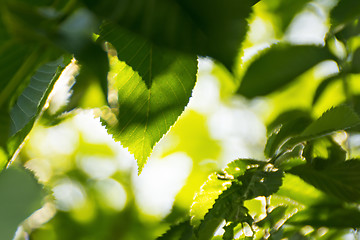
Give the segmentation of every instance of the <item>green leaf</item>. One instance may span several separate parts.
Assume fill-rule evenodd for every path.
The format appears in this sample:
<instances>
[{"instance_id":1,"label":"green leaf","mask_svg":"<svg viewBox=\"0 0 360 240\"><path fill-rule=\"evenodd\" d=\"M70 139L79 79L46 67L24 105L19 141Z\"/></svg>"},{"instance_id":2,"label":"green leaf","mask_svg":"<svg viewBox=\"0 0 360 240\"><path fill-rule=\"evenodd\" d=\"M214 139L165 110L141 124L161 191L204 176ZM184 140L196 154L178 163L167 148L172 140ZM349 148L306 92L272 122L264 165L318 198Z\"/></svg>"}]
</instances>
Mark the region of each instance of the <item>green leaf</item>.
<instances>
[{"instance_id":1,"label":"green leaf","mask_svg":"<svg viewBox=\"0 0 360 240\"><path fill-rule=\"evenodd\" d=\"M287 221L287 224L298 226L303 226L308 225L317 228L322 227L335 228L339 229L344 228L360 228L360 212L358 208L354 207L348 207L336 205L321 204L323 205L315 205L305 209L296 214Z\"/></svg>"},{"instance_id":2,"label":"green leaf","mask_svg":"<svg viewBox=\"0 0 360 240\"><path fill-rule=\"evenodd\" d=\"M340 24L347 23L353 20L355 20L355 18L360 16L360 2L356 0L340 0L337 5L331 11L330 16L333 26L336 26Z\"/></svg>"},{"instance_id":3,"label":"green leaf","mask_svg":"<svg viewBox=\"0 0 360 240\"><path fill-rule=\"evenodd\" d=\"M239 224L237 223L231 223L223 227L225 231L223 235L223 240L233 240L234 238L234 228Z\"/></svg>"},{"instance_id":4,"label":"green leaf","mask_svg":"<svg viewBox=\"0 0 360 240\"><path fill-rule=\"evenodd\" d=\"M0 80L0 107L4 106L5 104L9 102L16 89L21 85L24 80L33 70L32 68L37 68L36 64L39 57L37 51L36 47L34 52L31 48L32 46L19 44L18 42L12 41L11 40L0 46L0 75L2 76Z\"/></svg>"},{"instance_id":5,"label":"green leaf","mask_svg":"<svg viewBox=\"0 0 360 240\"><path fill-rule=\"evenodd\" d=\"M353 73L360 73L360 47L358 48L357 48L353 54L352 64L351 69Z\"/></svg>"},{"instance_id":6,"label":"green leaf","mask_svg":"<svg viewBox=\"0 0 360 240\"><path fill-rule=\"evenodd\" d=\"M185 221L175 225L171 226L171 228L165 233L161 236L156 239L158 240L191 240L193 235L193 229L191 225L190 226L190 221Z\"/></svg>"},{"instance_id":7,"label":"green leaf","mask_svg":"<svg viewBox=\"0 0 360 240\"><path fill-rule=\"evenodd\" d=\"M360 160L349 160L347 161L329 165L322 169L316 169L312 166L308 164L301 165L294 168L288 171L290 173L298 176L308 183L312 185L322 191L341 200L352 202L356 202L360 201Z\"/></svg>"},{"instance_id":8,"label":"green leaf","mask_svg":"<svg viewBox=\"0 0 360 240\"><path fill-rule=\"evenodd\" d=\"M204 184L201 188L199 193L196 194L192 205L190 211L191 220L191 224L195 227L199 226L201 222L206 214L213 206L216 200L227 187L231 184L229 180L225 181L218 178L217 174L211 174L209 178Z\"/></svg>"},{"instance_id":9,"label":"green leaf","mask_svg":"<svg viewBox=\"0 0 360 240\"><path fill-rule=\"evenodd\" d=\"M303 180L297 176L290 174L286 173L283 180L283 184L280 188L272 198L276 198L279 197L287 199L291 199L290 203L294 204L297 206L305 205L306 206L313 205L321 199L325 198L325 194Z\"/></svg>"},{"instance_id":10,"label":"green leaf","mask_svg":"<svg viewBox=\"0 0 360 240\"><path fill-rule=\"evenodd\" d=\"M222 221L224 220L227 222L233 222L237 224L246 222L250 224L254 221L249 214L249 210L243 205L244 198L242 188L239 184L232 184L229 188L224 191L215 202L213 206L206 214L200 224L195 233L198 239L209 239L214 233Z\"/></svg>"},{"instance_id":11,"label":"green leaf","mask_svg":"<svg viewBox=\"0 0 360 240\"><path fill-rule=\"evenodd\" d=\"M314 106L318 101L324 92L327 88L329 86L335 81L342 77L337 74L337 75L331 76L322 81L317 88L312 101L312 105Z\"/></svg>"},{"instance_id":12,"label":"green leaf","mask_svg":"<svg viewBox=\"0 0 360 240\"><path fill-rule=\"evenodd\" d=\"M58 78L64 67L62 60L62 58L55 61L47 63L40 67L31 78L29 84L17 99L8 116L6 112L2 112L1 117L5 122L7 117L11 118L11 123L6 127L10 129L9 135L5 136L7 148L7 160L12 157L15 152L30 131L36 119L42 110L55 82Z\"/></svg>"},{"instance_id":13,"label":"green leaf","mask_svg":"<svg viewBox=\"0 0 360 240\"><path fill-rule=\"evenodd\" d=\"M116 48L119 59L126 62L120 62L114 71L116 72L115 85L118 91L118 99L119 111L116 124L108 125L108 130L113 136L115 140L120 140L123 146L127 147L132 154L133 152L138 163L140 173L154 146L175 122L184 109L190 98L196 81L197 61L195 56L190 56L171 51L158 48L149 42L113 25L106 24L102 26L101 37L112 44Z\"/></svg>"},{"instance_id":14,"label":"green leaf","mask_svg":"<svg viewBox=\"0 0 360 240\"><path fill-rule=\"evenodd\" d=\"M297 144L301 142L311 140L328 135L336 131L343 130L356 126L360 123L360 118L349 106L345 105L341 105L336 107L332 108L327 111L318 119L312 123L298 136L293 138L286 142L283 146L284 149L288 148L288 149Z\"/></svg>"},{"instance_id":15,"label":"green leaf","mask_svg":"<svg viewBox=\"0 0 360 240\"><path fill-rule=\"evenodd\" d=\"M292 110L282 114L270 124L269 128L270 127L274 128L278 123L282 127L279 129L274 131L268 139L265 148L264 152L267 157L271 157L276 153L279 148L285 141L291 137L298 135L310 124L312 120L310 115L308 112L299 110Z\"/></svg>"},{"instance_id":16,"label":"green leaf","mask_svg":"<svg viewBox=\"0 0 360 240\"><path fill-rule=\"evenodd\" d=\"M29 84L18 98L15 104L12 108L10 112L10 116L12 120L11 129L11 135L14 135L26 126L32 120L34 121L35 116L40 112L49 94L56 79L58 78L64 67L62 58L48 63L41 66L31 78Z\"/></svg>"},{"instance_id":17,"label":"green leaf","mask_svg":"<svg viewBox=\"0 0 360 240\"><path fill-rule=\"evenodd\" d=\"M244 205L244 201L252 199L261 196L268 196L274 193L278 190L282 183L283 171L269 172L265 172L259 169L263 168L266 162L253 160L249 160L248 165L243 164L248 160L238 160L229 164L223 176L219 175L217 180L213 174L213 178L202 188L201 198L195 198L191 211L192 220L195 219L196 235L199 239L209 239L223 220L229 223L235 223L229 225L227 235L231 236L231 229L240 223L247 223L251 225L253 220L248 210ZM209 199L211 204L206 204L203 209L201 203ZM215 197L217 197L214 204L209 208ZM229 172L235 173L231 176Z\"/></svg>"},{"instance_id":18,"label":"green leaf","mask_svg":"<svg viewBox=\"0 0 360 240\"><path fill-rule=\"evenodd\" d=\"M262 228L273 228L279 221L285 217L286 209L287 211L287 206L279 206L272 210L265 218L258 222L256 222L256 225Z\"/></svg>"},{"instance_id":19,"label":"green leaf","mask_svg":"<svg viewBox=\"0 0 360 240\"><path fill-rule=\"evenodd\" d=\"M9 168L0 173L0 191L1 195L0 202L0 239L5 240L10 240L12 239L19 224L29 216L36 210L41 207L42 200L45 195L45 193L41 185L36 182L33 175L24 169L13 168Z\"/></svg>"},{"instance_id":20,"label":"green leaf","mask_svg":"<svg viewBox=\"0 0 360 240\"><path fill-rule=\"evenodd\" d=\"M237 179L242 183L243 187L243 196L244 200L249 200L261 196L267 197L277 192L282 184L283 173L284 172L280 170L276 171L266 172L256 169L250 169L243 175Z\"/></svg>"},{"instance_id":21,"label":"green leaf","mask_svg":"<svg viewBox=\"0 0 360 240\"><path fill-rule=\"evenodd\" d=\"M242 80L240 87L237 92L237 93L249 98L253 98L257 96L263 96L280 89L291 82L296 78L320 62L332 58L331 54L326 48L322 47L307 45L298 45L276 44L259 56L248 68Z\"/></svg>"},{"instance_id":22,"label":"green leaf","mask_svg":"<svg viewBox=\"0 0 360 240\"><path fill-rule=\"evenodd\" d=\"M336 29L334 29L336 38L345 43L346 42L352 38L352 37L360 35L360 25L359 21L355 21L357 20L354 21L349 23L344 26L340 30Z\"/></svg>"},{"instance_id":23,"label":"green leaf","mask_svg":"<svg viewBox=\"0 0 360 240\"><path fill-rule=\"evenodd\" d=\"M327 135L335 131L344 130L350 128L359 124L360 120L359 116L347 105L342 105L330 109L324 113L321 117L308 126L301 134L302 137L310 138Z\"/></svg>"},{"instance_id":24,"label":"green leaf","mask_svg":"<svg viewBox=\"0 0 360 240\"><path fill-rule=\"evenodd\" d=\"M284 33L294 17L294 16L300 12L310 0L264 0L261 2L267 6L267 10L273 14L275 18L276 18L280 21L276 23L278 27L279 26Z\"/></svg>"},{"instance_id":25,"label":"green leaf","mask_svg":"<svg viewBox=\"0 0 360 240\"><path fill-rule=\"evenodd\" d=\"M197 55L208 56L215 58L224 64L228 69L232 69L240 47L248 28L246 19L250 16L252 1L246 0L229 0L225 2L221 0L205 1L207 0L152 0L114 1L112 0L104 1L82 0L88 7L106 19L110 19L129 30L142 36L159 46L162 46Z\"/></svg>"},{"instance_id":26,"label":"green leaf","mask_svg":"<svg viewBox=\"0 0 360 240\"><path fill-rule=\"evenodd\" d=\"M228 165L225 169L223 174L219 173L210 175L208 180L202 186L199 193L197 193L194 199L193 204L190 211L191 220L191 224L196 227L200 224L206 214L213 206L215 202L224 191L231 185L231 181L245 174L249 166L250 167L258 167L259 165L263 165L267 162L250 159L238 159L228 164Z\"/></svg>"}]
</instances>

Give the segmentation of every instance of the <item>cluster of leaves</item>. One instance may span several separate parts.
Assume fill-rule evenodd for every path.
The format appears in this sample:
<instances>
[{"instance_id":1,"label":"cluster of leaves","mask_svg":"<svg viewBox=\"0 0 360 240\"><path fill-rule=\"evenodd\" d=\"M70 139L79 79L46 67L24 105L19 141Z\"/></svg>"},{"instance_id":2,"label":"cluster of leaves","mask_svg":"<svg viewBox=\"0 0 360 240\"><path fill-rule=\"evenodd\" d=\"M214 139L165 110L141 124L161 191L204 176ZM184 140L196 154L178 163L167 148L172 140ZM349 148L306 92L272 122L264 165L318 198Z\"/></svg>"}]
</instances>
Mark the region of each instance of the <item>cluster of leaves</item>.
<instances>
[{"instance_id":1,"label":"cluster of leaves","mask_svg":"<svg viewBox=\"0 0 360 240\"><path fill-rule=\"evenodd\" d=\"M1 77L0 84L0 169L4 169L16 156L19 148L37 120L44 112L49 94L63 69L74 57L80 67L72 97L67 105L48 117L54 122L65 113L75 107L79 107L88 86L93 82L101 89L105 104L102 108L102 122L114 139L121 142L136 158L140 173L155 145L176 121L189 101L196 81L198 55L210 57L224 66L236 79L240 62L238 55L248 30L248 20L258 4L263 4L275 16L281 31L285 31L294 17L310 1L276 1L272 3L249 0L208 1L202 0L108 0L104 1L82 0L61 1L51 0L2 0L0 4L0 41ZM265 96L286 88L300 76L319 63L328 60L336 62L339 72L322 81L316 90L313 100L314 107L332 83L342 81L346 103L328 110L318 119L314 121L312 111L294 110L282 113L268 127L269 136L265 149L266 160L239 159L229 164L223 172L211 175L196 197L190 212L191 218L173 227L158 239L211 239L218 228L225 221L223 239L244 238L295 238L304 235L302 228L307 225L317 229L324 227L329 228L325 235L313 230L312 236L327 239L341 236L344 232L336 229L359 228L360 212L357 205L360 200L360 160L350 158L348 149L332 137L335 132L347 130L349 134L355 134L359 131L356 127L360 122L358 96L353 93L349 79L351 75L360 73L360 3L356 0L341 0L330 12L331 27L325 38L324 46L306 45L296 45L283 41L273 45L256 57L243 74L240 86L234 93L249 98ZM251 212L248 205L258 198L265 198L265 211ZM291 189L289 183L296 188L296 184L319 195L319 199L305 200L306 196L297 189ZM107 78L110 67L109 60L117 57L120 62L111 68L117 75ZM339 54L336 44L343 46L345 54ZM116 91L116 97L108 99L109 91Z\"/></svg>"}]
</instances>

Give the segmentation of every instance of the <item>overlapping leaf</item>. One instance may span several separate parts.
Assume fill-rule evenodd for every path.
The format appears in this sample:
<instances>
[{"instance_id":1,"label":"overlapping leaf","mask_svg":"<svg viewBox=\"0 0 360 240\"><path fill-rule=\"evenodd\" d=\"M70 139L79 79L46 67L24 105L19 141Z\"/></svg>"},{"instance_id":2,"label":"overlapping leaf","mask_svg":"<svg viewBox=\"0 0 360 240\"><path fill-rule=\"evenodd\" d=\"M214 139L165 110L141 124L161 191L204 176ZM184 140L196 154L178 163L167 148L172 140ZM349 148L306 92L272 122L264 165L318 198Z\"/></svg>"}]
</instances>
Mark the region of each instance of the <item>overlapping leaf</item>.
<instances>
[{"instance_id":1,"label":"overlapping leaf","mask_svg":"<svg viewBox=\"0 0 360 240\"><path fill-rule=\"evenodd\" d=\"M282 184L282 179L283 175L282 171L266 172L260 169L266 164L266 162L248 159L239 159L229 164L224 171L224 175L217 175L213 174L208 182L204 184L200 193L195 198L191 211L192 223L196 228L195 234L200 239L208 239L214 232L224 219L229 224L225 227L227 232L226 237L228 238L233 235L234 228L240 223L247 223L251 225L253 220L248 210L244 205L244 201L255 198L259 196L268 196L276 192Z\"/></svg>"},{"instance_id":2,"label":"overlapping leaf","mask_svg":"<svg viewBox=\"0 0 360 240\"><path fill-rule=\"evenodd\" d=\"M101 33L101 38L113 44L117 51L119 59L122 61L115 70L117 75L115 87L118 89L118 97L119 111L117 115L117 123L109 127L109 132L135 155L138 162L139 172L142 169L154 146L175 122L186 106L192 93L192 90L196 82L197 62L196 56L190 56L171 51L158 48L148 41L126 31L111 24L104 24Z\"/></svg>"},{"instance_id":3,"label":"overlapping leaf","mask_svg":"<svg viewBox=\"0 0 360 240\"><path fill-rule=\"evenodd\" d=\"M82 0L88 7L100 15L105 18L110 19L131 31L139 34L160 46L164 46L193 54L213 57L223 63L228 69L232 69L236 57L247 30L247 23L246 18L250 16L251 6L257 1L243 0L230 0L226 1L218 0L209 1L203 0L151 0L115 1L111 0L103 1Z\"/></svg>"},{"instance_id":4,"label":"overlapping leaf","mask_svg":"<svg viewBox=\"0 0 360 240\"><path fill-rule=\"evenodd\" d=\"M326 48L309 45L295 45L279 44L273 46L268 50L257 58L248 68L242 80L240 87L237 92L237 93L249 98L253 98L257 96L263 96L279 89L293 81L296 78L320 62L332 58L330 53Z\"/></svg>"}]
</instances>

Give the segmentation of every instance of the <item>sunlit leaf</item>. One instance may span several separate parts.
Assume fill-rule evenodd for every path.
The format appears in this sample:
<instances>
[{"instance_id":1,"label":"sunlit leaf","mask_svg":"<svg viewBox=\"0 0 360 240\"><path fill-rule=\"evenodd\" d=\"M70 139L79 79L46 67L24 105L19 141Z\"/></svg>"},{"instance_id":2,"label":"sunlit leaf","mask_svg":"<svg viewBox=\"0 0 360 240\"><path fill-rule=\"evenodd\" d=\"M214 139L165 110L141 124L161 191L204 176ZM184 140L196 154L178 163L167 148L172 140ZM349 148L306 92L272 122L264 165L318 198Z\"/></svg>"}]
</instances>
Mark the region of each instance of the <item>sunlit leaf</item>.
<instances>
[{"instance_id":1,"label":"sunlit leaf","mask_svg":"<svg viewBox=\"0 0 360 240\"><path fill-rule=\"evenodd\" d=\"M360 118L349 106L345 105L341 105L330 109L324 113L320 118L316 120L307 127L300 135L289 140L283 145L283 148L290 148L295 145L303 141L307 141L328 135L336 131L343 130L356 126L360 123Z\"/></svg>"},{"instance_id":2,"label":"sunlit leaf","mask_svg":"<svg viewBox=\"0 0 360 240\"><path fill-rule=\"evenodd\" d=\"M106 24L102 26L101 37L111 43L116 48L119 59L126 62L121 62L115 70L117 74L115 81L118 92L118 96L119 112L117 116L117 123L112 126L108 126L109 132L135 155L138 162L139 172L141 171L154 146L175 122L186 106L191 96L196 79L197 65L197 61L195 56L190 56L171 51L158 48L149 42L113 25Z\"/></svg>"},{"instance_id":3,"label":"sunlit leaf","mask_svg":"<svg viewBox=\"0 0 360 240\"><path fill-rule=\"evenodd\" d=\"M5 240L10 240L12 239L19 224L32 214L36 210L41 207L42 200L45 194L41 185L37 183L33 175L24 169L10 168L3 171L0 175L0 191L1 195L0 202L0 239Z\"/></svg>"},{"instance_id":4,"label":"sunlit leaf","mask_svg":"<svg viewBox=\"0 0 360 240\"><path fill-rule=\"evenodd\" d=\"M215 201L224 190L230 185L230 181L223 180L219 180L217 174L212 174L209 178L204 184L201 188L200 192L195 196L193 204L190 211L191 219L191 224L196 227L200 225L201 221L209 210L213 207Z\"/></svg>"},{"instance_id":5,"label":"sunlit leaf","mask_svg":"<svg viewBox=\"0 0 360 240\"><path fill-rule=\"evenodd\" d=\"M193 54L213 57L223 63L228 69L232 69L236 57L247 30L247 23L246 19L250 14L252 5L255 1L241 0L229 0L225 2L221 0L205 1L207 0L185 0L181 1L173 0L163 0L151 1L147 0L119 1L102 1L82 0L86 5L105 18L111 19L122 26L149 39L154 43L160 46L164 46Z\"/></svg>"},{"instance_id":6,"label":"sunlit leaf","mask_svg":"<svg viewBox=\"0 0 360 240\"><path fill-rule=\"evenodd\" d=\"M325 197L326 195L320 191L297 176L290 174L286 173L283 180L283 184L280 188L275 195L283 197L290 199L293 204L297 206L302 205L310 205L314 204Z\"/></svg>"},{"instance_id":7,"label":"sunlit leaf","mask_svg":"<svg viewBox=\"0 0 360 240\"><path fill-rule=\"evenodd\" d=\"M333 75L335 76L331 76L322 81L317 88L313 98L312 105L315 105L318 101L322 95L329 85L340 78L340 76L338 75Z\"/></svg>"},{"instance_id":8,"label":"sunlit leaf","mask_svg":"<svg viewBox=\"0 0 360 240\"><path fill-rule=\"evenodd\" d=\"M335 107L327 111L318 119L311 124L302 132L301 137L308 137L325 135L335 131L343 130L360 124L360 119L358 115L349 107L345 105L340 105L342 106Z\"/></svg>"},{"instance_id":9,"label":"sunlit leaf","mask_svg":"<svg viewBox=\"0 0 360 240\"><path fill-rule=\"evenodd\" d=\"M260 55L248 68L242 80L240 87L237 92L237 93L249 98L266 95L283 87L291 82L296 78L320 62L332 58L330 53L326 48L322 47L307 45L296 45L278 44L273 46Z\"/></svg>"},{"instance_id":10,"label":"sunlit leaf","mask_svg":"<svg viewBox=\"0 0 360 240\"><path fill-rule=\"evenodd\" d=\"M209 239L210 236L212 236L222 221L224 220L227 222L234 222L236 225L240 223L247 223L251 224L253 220L251 216L249 215L248 210L243 204L244 198L242 189L240 185L236 184L232 184L229 188L224 191L216 200L212 208L205 214L204 218L201 222L195 234L200 239Z\"/></svg>"},{"instance_id":11,"label":"sunlit leaf","mask_svg":"<svg viewBox=\"0 0 360 240\"><path fill-rule=\"evenodd\" d=\"M360 200L360 160L347 160L349 161L342 162L335 164L330 165L322 169L316 169L310 165L306 164L304 165L298 166L288 171L298 176L308 183L330 195L338 198L342 200L352 202L356 202Z\"/></svg>"}]
</instances>

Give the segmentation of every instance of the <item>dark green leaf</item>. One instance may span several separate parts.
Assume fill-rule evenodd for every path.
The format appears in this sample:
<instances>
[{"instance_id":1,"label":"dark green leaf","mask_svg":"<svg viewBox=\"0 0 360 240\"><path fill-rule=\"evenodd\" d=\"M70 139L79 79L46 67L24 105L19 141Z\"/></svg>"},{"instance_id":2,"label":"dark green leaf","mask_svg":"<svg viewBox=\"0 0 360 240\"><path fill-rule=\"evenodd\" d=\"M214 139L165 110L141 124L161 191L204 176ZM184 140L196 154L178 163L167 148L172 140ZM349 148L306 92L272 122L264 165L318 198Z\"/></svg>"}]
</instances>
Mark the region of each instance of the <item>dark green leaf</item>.
<instances>
[{"instance_id":1,"label":"dark green leaf","mask_svg":"<svg viewBox=\"0 0 360 240\"><path fill-rule=\"evenodd\" d=\"M29 84L18 98L15 104L12 108L10 112L10 116L12 120L11 129L11 135L15 134L25 127L40 112L50 92L55 81L59 76L64 67L62 60L62 58L55 61L50 62L40 67L32 77Z\"/></svg>"},{"instance_id":2,"label":"dark green leaf","mask_svg":"<svg viewBox=\"0 0 360 240\"><path fill-rule=\"evenodd\" d=\"M265 218L255 224L262 228L273 228L278 222L279 221L285 217L285 213L287 208L287 206L279 206L272 210Z\"/></svg>"},{"instance_id":3,"label":"dark green leaf","mask_svg":"<svg viewBox=\"0 0 360 240\"><path fill-rule=\"evenodd\" d=\"M233 240L234 238L234 228L239 224L237 223L231 223L225 226L224 227L225 232L224 232L223 236L223 240Z\"/></svg>"},{"instance_id":4,"label":"dark green leaf","mask_svg":"<svg viewBox=\"0 0 360 240\"><path fill-rule=\"evenodd\" d=\"M360 73L360 47L358 48L357 48L353 54L352 64L351 69L353 73Z\"/></svg>"},{"instance_id":5,"label":"dark green leaf","mask_svg":"<svg viewBox=\"0 0 360 240\"><path fill-rule=\"evenodd\" d=\"M306 182L310 184L328 194L342 200L351 202L355 202L360 201L360 160L347 160L349 161L341 162L336 164L332 164L322 169L316 169L308 164L298 166L288 171L289 172L302 178Z\"/></svg>"},{"instance_id":6,"label":"dark green leaf","mask_svg":"<svg viewBox=\"0 0 360 240\"><path fill-rule=\"evenodd\" d=\"M190 221L185 221L175 225L171 226L171 228L164 234L158 238L156 239L159 240L191 240L192 238L193 233L193 229L191 225L190 226Z\"/></svg>"},{"instance_id":7,"label":"dark green leaf","mask_svg":"<svg viewBox=\"0 0 360 240\"><path fill-rule=\"evenodd\" d=\"M347 23L355 19L360 16L360 2L357 0L340 0L337 5L332 10L330 14L330 17L333 25L336 26L340 24Z\"/></svg>"},{"instance_id":8,"label":"dark green leaf","mask_svg":"<svg viewBox=\"0 0 360 240\"><path fill-rule=\"evenodd\" d=\"M282 184L283 172L280 170L273 172L267 172L261 171L257 169L250 169L243 175L237 179L243 184L242 192L243 190L243 196L244 200L249 200L261 196L267 197L274 193L276 193Z\"/></svg>"},{"instance_id":9,"label":"dark green leaf","mask_svg":"<svg viewBox=\"0 0 360 240\"><path fill-rule=\"evenodd\" d=\"M115 82L115 86L118 91L118 96L119 112L117 116L117 122L108 127L110 133L134 154L138 162L139 172L141 171L154 146L175 122L186 106L191 96L196 79L197 65L197 61L195 56L190 56L171 51L158 48L149 42L113 25L105 24L102 28L101 33L101 37L111 43L116 48L119 58L125 62L120 62L115 70L117 75Z\"/></svg>"},{"instance_id":10,"label":"dark green leaf","mask_svg":"<svg viewBox=\"0 0 360 240\"><path fill-rule=\"evenodd\" d=\"M317 88L313 98L312 105L314 106L320 98L329 85L339 79L341 77L338 75L333 75L335 76L331 76L322 81L318 87Z\"/></svg>"},{"instance_id":11,"label":"dark green leaf","mask_svg":"<svg viewBox=\"0 0 360 240\"><path fill-rule=\"evenodd\" d=\"M291 82L296 78L320 62L332 58L331 54L326 48L308 45L296 45L278 44L273 46L258 57L248 68L242 80L240 87L237 92L237 93L249 98L266 95L279 89Z\"/></svg>"},{"instance_id":12,"label":"dark green leaf","mask_svg":"<svg viewBox=\"0 0 360 240\"><path fill-rule=\"evenodd\" d=\"M338 30L335 34L336 38L343 42L347 42L352 37L360 35L360 24L359 20L348 23L349 24L344 25L342 29Z\"/></svg>"},{"instance_id":13,"label":"dark green leaf","mask_svg":"<svg viewBox=\"0 0 360 240\"><path fill-rule=\"evenodd\" d=\"M296 214L291 218L287 222L287 224L301 226L309 225L316 228L320 227L339 228L360 228L360 212L358 208L354 207L348 207L333 205L335 206L323 205L316 205L303 210Z\"/></svg>"},{"instance_id":14,"label":"dark green leaf","mask_svg":"<svg viewBox=\"0 0 360 240\"><path fill-rule=\"evenodd\" d=\"M158 1L150 0L116 1L112 0L108 1L104 1L82 0L86 5L105 18L110 19L131 31L141 35L157 45L171 48L193 54L205 56L210 56L222 62L228 69L232 69L239 49L247 31L247 23L246 19L250 14L253 1L243 0L229 0L225 2L221 0L205 1L207 0L156 0Z\"/></svg>"},{"instance_id":15,"label":"dark green leaf","mask_svg":"<svg viewBox=\"0 0 360 240\"><path fill-rule=\"evenodd\" d=\"M0 200L0 239L5 240L10 240L12 239L19 224L29 216L36 210L41 207L42 200L45 194L41 185L37 183L32 174L23 169L11 168L3 171L0 175L0 191L1 195Z\"/></svg>"},{"instance_id":16,"label":"dark green leaf","mask_svg":"<svg viewBox=\"0 0 360 240\"><path fill-rule=\"evenodd\" d=\"M35 74L31 77L29 85L28 85L17 99L8 116L11 120L11 124L7 126L10 130L9 134L6 138L7 152L8 158L11 158L17 149L30 131L36 119L42 110L49 95L55 82L58 78L64 67L63 63L61 59L45 64L38 69ZM5 122L6 113L2 113L1 117Z\"/></svg>"}]
</instances>

